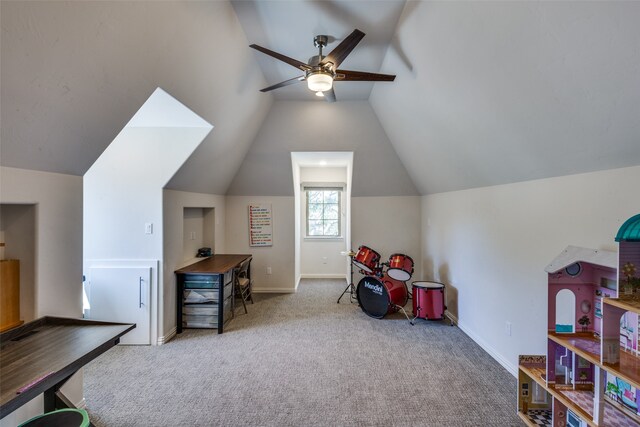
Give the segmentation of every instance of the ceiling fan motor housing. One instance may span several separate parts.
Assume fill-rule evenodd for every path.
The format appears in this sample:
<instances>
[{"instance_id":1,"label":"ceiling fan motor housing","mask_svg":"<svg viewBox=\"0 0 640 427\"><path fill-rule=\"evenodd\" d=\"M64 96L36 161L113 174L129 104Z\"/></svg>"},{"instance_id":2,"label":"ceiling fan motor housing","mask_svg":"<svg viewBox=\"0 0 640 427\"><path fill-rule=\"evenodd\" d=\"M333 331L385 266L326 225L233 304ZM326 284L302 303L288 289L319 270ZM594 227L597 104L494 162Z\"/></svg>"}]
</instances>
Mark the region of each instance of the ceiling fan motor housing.
<instances>
[{"instance_id":1,"label":"ceiling fan motor housing","mask_svg":"<svg viewBox=\"0 0 640 427\"><path fill-rule=\"evenodd\" d=\"M325 48L328 42L328 36L326 35L318 35L314 37L314 46L320 48L320 49Z\"/></svg>"}]
</instances>

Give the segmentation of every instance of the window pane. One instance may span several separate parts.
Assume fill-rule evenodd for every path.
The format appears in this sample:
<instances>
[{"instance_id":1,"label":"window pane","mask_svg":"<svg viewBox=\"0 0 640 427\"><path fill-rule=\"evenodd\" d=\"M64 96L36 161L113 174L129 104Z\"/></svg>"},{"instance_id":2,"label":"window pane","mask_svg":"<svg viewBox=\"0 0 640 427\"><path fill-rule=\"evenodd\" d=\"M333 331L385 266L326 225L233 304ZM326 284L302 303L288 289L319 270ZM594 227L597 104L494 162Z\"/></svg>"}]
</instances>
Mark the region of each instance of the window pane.
<instances>
[{"instance_id":1,"label":"window pane","mask_svg":"<svg viewBox=\"0 0 640 427\"><path fill-rule=\"evenodd\" d=\"M321 191L308 191L308 202L311 203L322 203L323 201L323 192Z\"/></svg>"},{"instance_id":2,"label":"window pane","mask_svg":"<svg viewBox=\"0 0 640 427\"><path fill-rule=\"evenodd\" d=\"M322 236L323 234L323 221L321 220L309 220L309 236Z\"/></svg>"},{"instance_id":3,"label":"window pane","mask_svg":"<svg viewBox=\"0 0 640 427\"><path fill-rule=\"evenodd\" d=\"M324 202L327 203L338 203L339 197L339 192L337 191L325 191L324 194Z\"/></svg>"},{"instance_id":4,"label":"window pane","mask_svg":"<svg viewBox=\"0 0 640 427\"><path fill-rule=\"evenodd\" d=\"M339 231L338 222L337 220L326 220L324 224L324 235L327 236L337 236L339 235Z\"/></svg>"},{"instance_id":5,"label":"window pane","mask_svg":"<svg viewBox=\"0 0 640 427\"><path fill-rule=\"evenodd\" d=\"M326 204L328 205L324 205L324 219L330 219L335 220L339 219L339 215L338 206L337 204Z\"/></svg>"},{"instance_id":6,"label":"window pane","mask_svg":"<svg viewBox=\"0 0 640 427\"><path fill-rule=\"evenodd\" d=\"M309 204L308 212L309 218L310 220L321 219L322 219L323 209L323 205L321 204Z\"/></svg>"}]
</instances>

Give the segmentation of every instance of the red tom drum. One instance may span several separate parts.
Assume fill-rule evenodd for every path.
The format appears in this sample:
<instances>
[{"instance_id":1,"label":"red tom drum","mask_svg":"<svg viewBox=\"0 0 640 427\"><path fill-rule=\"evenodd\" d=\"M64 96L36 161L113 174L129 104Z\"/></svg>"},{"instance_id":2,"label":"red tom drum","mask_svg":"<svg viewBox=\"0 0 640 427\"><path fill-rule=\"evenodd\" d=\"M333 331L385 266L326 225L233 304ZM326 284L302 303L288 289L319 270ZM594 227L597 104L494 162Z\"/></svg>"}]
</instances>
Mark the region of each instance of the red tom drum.
<instances>
[{"instance_id":1,"label":"red tom drum","mask_svg":"<svg viewBox=\"0 0 640 427\"><path fill-rule=\"evenodd\" d=\"M411 257L407 255L398 253L390 256L389 261L389 265L387 273L390 277L396 280L404 281L408 281L411 277L413 273L414 269L414 263Z\"/></svg>"},{"instance_id":2,"label":"red tom drum","mask_svg":"<svg viewBox=\"0 0 640 427\"><path fill-rule=\"evenodd\" d=\"M412 283L413 307L413 313L416 318L420 318L428 320L440 320L444 319L444 312L446 308L444 300L444 285L438 282L422 281L416 281Z\"/></svg>"},{"instance_id":3,"label":"red tom drum","mask_svg":"<svg viewBox=\"0 0 640 427\"><path fill-rule=\"evenodd\" d=\"M366 273L371 274L375 272L377 266L380 259L380 254L374 250L364 245L359 247L358 253L356 255L353 259L352 262L355 266L362 270Z\"/></svg>"},{"instance_id":4,"label":"red tom drum","mask_svg":"<svg viewBox=\"0 0 640 427\"><path fill-rule=\"evenodd\" d=\"M382 318L387 314L392 313L397 311L407 303L408 299L408 291L404 282L395 280L385 275L381 279L373 276L366 276L362 278L358 284L356 292L358 301L363 312L374 318Z\"/></svg>"}]
</instances>

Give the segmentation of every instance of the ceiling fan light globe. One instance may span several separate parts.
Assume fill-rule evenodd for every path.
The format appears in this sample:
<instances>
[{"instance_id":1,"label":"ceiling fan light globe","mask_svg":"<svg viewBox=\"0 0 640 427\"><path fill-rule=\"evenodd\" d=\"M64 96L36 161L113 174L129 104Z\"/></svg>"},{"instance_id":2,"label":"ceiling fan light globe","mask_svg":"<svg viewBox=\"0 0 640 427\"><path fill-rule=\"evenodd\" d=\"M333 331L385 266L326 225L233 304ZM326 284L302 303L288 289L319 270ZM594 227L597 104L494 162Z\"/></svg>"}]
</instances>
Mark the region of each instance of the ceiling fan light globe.
<instances>
[{"instance_id":1,"label":"ceiling fan light globe","mask_svg":"<svg viewBox=\"0 0 640 427\"><path fill-rule=\"evenodd\" d=\"M323 73L314 73L307 76L306 80L307 80L308 87L311 91L318 92L322 92L330 90L332 87L333 79L331 75Z\"/></svg>"}]
</instances>

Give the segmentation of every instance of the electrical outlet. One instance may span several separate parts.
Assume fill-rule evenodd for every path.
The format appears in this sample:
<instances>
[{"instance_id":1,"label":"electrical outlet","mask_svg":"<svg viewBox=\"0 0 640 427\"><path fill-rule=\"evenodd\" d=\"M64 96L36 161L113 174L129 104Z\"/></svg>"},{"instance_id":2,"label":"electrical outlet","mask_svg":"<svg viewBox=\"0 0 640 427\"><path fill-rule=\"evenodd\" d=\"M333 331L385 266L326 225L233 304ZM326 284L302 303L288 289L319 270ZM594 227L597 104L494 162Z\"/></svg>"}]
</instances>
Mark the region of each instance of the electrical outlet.
<instances>
[{"instance_id":1,"label":"electrical outlet","mask_svg":"<svg viewBox=\"0 0 640 427\"><path fill-rule=\"evenodd\" d=\"M267 267L266 269L266 273L267 275L271 275L272 273L272 269L271 267Z\"/></svg>"},{"instance_id":2,"label":"electrical outlet","mask_svg":"<svg viewBox=\"0 0 640 427\"><path fill-rule=\"evenodd\" d=\"M191 233L190 231L190 240L195 240L196 234L193 230Z\"/></svg>"},{"instance_id":3,"label":"electrical outlet","mask_svg":"<svg viewBox=\"0 0 640 427\"><path fill-rule=\"evenodd\" d=\"M507 321L505 325L505 333L507 336L511 336L512 325L511 322Z\"/></svg>"},{"instance_id":4,"label":"electrical outlet","mask_svg":"<svg viewBox=\"0 0 640 427\"><path fill-rule=\"evenodd\" d=\"M145 223L145 234L153 234L153 224L151 223Z\"/></svg>"},{"instance_id":5,"label":"electrical outlet","mask_svg":"<svg viewBox=\"0 0 640 427\"><path fill-rule=\"evenodd\" d=\"M327 264L327 257L322 257L322 264Z\"/></svg>"}]
</instances>

